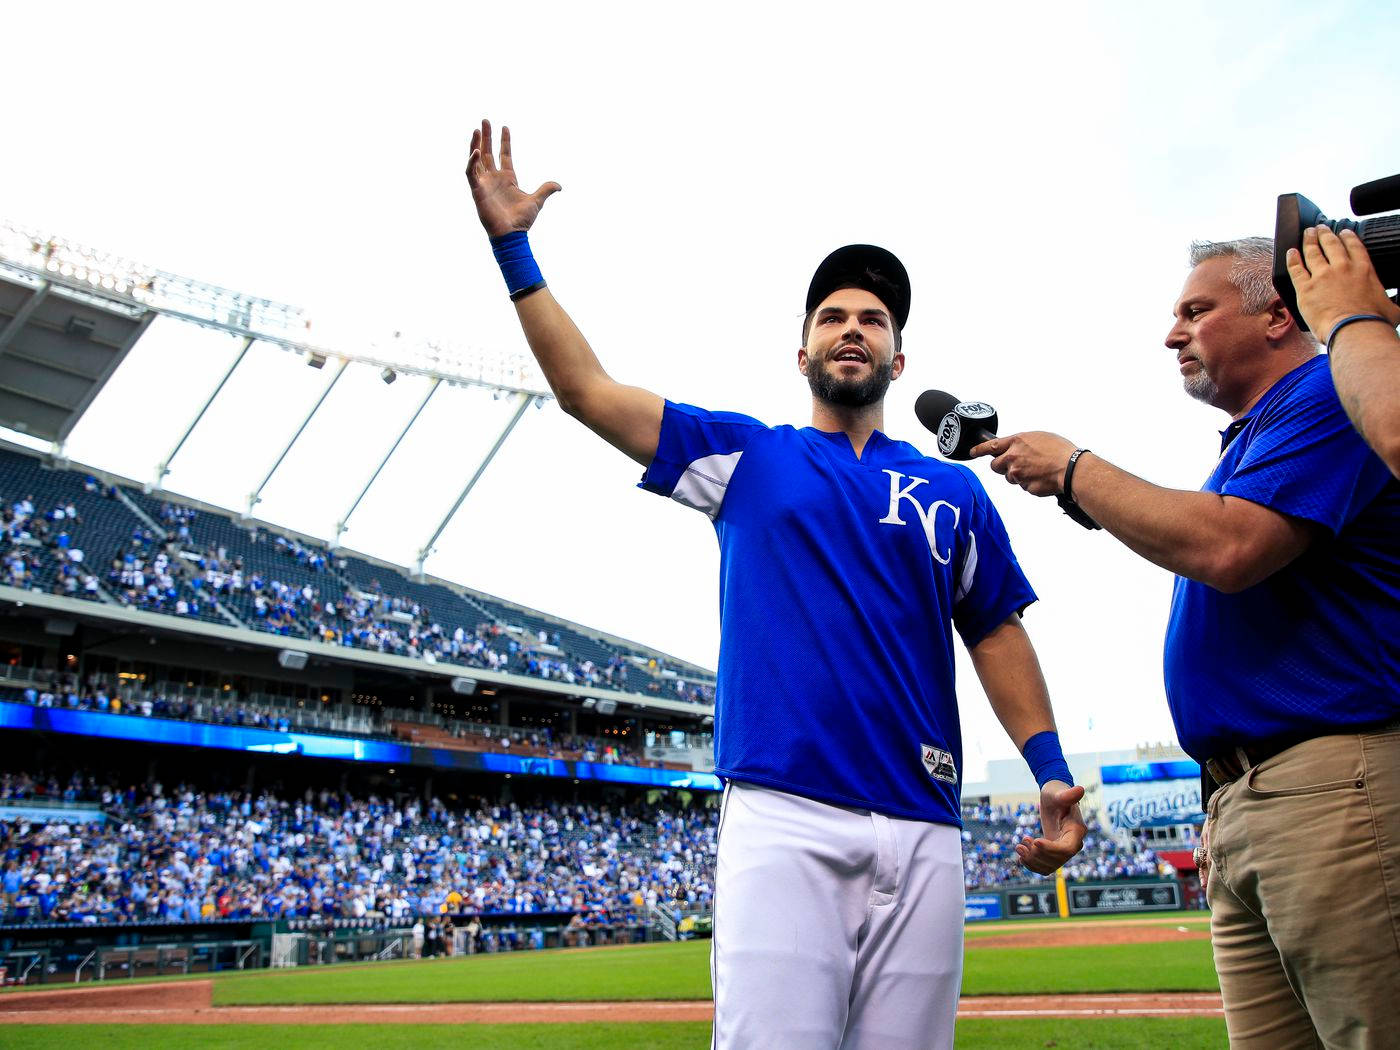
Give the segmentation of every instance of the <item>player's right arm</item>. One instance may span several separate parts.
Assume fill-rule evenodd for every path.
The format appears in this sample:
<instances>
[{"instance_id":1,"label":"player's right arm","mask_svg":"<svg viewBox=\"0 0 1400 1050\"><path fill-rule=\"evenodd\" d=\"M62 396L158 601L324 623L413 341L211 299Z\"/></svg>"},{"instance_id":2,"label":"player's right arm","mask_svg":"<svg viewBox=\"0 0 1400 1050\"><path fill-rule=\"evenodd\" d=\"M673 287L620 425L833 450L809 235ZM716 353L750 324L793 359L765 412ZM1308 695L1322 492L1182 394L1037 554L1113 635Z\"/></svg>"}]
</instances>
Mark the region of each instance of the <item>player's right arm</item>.
<instances>
[{"instance_id":1,"label":"player's right arm","mask_svg":"<svg viewBox=\"0 0 1400 1050\"><path fill-rule=\"evenodd\" d=\"M638 462L649 466L657 452L664 406L662 397L640 388L619 383L606 373L584 336L545 286L516 299L517 313L527 342L562 409ZM466 172L479 219L492 241L531 229L545 200L561 187L549 181L530 195L520 189L514 172L509 129L502 127L499 164L493 154L490 122L483 120L481 128L473 132L471 153Z\"/></svg>"}]
</instances>

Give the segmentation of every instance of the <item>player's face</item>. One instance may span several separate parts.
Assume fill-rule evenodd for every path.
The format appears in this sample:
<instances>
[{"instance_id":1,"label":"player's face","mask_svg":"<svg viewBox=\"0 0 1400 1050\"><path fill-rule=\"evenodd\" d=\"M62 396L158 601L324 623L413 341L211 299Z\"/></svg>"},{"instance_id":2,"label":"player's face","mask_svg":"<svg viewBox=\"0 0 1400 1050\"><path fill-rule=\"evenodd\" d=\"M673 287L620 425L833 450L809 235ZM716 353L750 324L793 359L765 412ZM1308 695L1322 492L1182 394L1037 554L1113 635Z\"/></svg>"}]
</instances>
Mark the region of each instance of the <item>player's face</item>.
<instances>
[{"instance_id":1,"label":"player's face","mask_svg":"<svg viewBox=\"0 0 1400 1050\"><path fill-rule=\"evenodd\" d=\"M902 372L905 355L895 352L893 322L888 310L877 296L863 289L849 288L835 291L818 306L809 329L805 346L799 350L798 367L807 378L814 396L829 403L846 407L863 407L880 401L892 380Z\"/></svg>"},{"instance_id":2,"label":"player's face","mask_svg":"<svg viewBox=\"0 0 1400 1050\"><path fill-rule=\"evenodd\" d=\"M1248 384L1252 376L1256 348L1267 348L1268 310L1257 314L1243 313L1241 291L1228 279L1235 260L1230 257L1218 257L1205 260L1192 269L1173 311L1176 318L1164 344L1176 353L1186 392L1194 398L1217 407L1231 406L1238 390Z\"/></svg>"}]
</instances>

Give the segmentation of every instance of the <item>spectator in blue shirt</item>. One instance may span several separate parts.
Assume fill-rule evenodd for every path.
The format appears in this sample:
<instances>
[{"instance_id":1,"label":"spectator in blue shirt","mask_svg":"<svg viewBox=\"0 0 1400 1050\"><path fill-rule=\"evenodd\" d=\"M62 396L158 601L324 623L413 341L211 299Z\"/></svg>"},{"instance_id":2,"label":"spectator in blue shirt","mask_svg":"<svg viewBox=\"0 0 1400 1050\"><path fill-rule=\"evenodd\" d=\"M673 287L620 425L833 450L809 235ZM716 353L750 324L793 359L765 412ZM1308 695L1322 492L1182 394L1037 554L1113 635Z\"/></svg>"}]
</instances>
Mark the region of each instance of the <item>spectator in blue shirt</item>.
<instances>
[{"instance_id":1,"label":"spectator in blue shirt","mask_svg":"<svg viewBox=\"0 0 1400 1050\"><path fill-rule=\"evenodd\" d=\"M1176 354L1188 394L1230 414L1219 461L1199 493L1161 489L1085 452L1066 481L1074 443L1042 432L994 438L973 451L995 457L992 468L1037 495L1065 494L1131 549L1177 575L1166 641L1165 668L1168 700L1182 746L1207 769L1208 819L1198 860L1212 909L1212 935L1232 1047L1380 1046L1393 1040L1393 1006L1400 998L1400 513L1400 484L1354 429L1337 395L1325 356L1284 307L1271 282L1273 243L1266 238L1193 245L1192 264L1166 343Z\"/></svg>"}]
</instances>

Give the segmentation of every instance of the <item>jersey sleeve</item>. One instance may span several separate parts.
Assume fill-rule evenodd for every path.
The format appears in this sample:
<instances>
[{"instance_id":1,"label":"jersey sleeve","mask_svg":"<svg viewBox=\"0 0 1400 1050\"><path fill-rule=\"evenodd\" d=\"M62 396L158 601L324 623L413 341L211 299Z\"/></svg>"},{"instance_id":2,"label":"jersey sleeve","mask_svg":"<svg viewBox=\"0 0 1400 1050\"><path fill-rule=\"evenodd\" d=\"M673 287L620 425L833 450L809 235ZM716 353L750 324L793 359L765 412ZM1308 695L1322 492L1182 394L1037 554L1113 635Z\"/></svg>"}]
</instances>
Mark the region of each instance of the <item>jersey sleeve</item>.
<instances>
[{"instance_id":1,"label":"jersey sleeve","mask_svg":"<svg viewBox=\"0 0 1400 1050\"><path fill-rule=\"evenodd\" d=\"M768 428L756 419L736 413L714 412L667 400L665 404L657 452L644 474L638 487L673 499L684 505L700 511L713 520L719 514L729 482L749 441Z\"/></svg>"},{"instance_id":2,"label":"jersey sleeve","mask_svg":"<svg viewBox=\"0 0 1400 1050\"><path fill-rule=\"evenodd\" d=\"M1287 515L1317 523L1336 534L1379 494L1391 477L1389 470L1358 434L1341 405L1325 365L1304 376L1293 387L1266 407L1248 448L1220 489L1221 494L1246 499Z\"/></svg>"},{"instance_id":3,"label":"jersey sleeve","mask_svg":"<svg viewBox=\"0 0 1400 1050\"><path fill-rule=\"evenodd\" d=\"M1037 599L1013 552L1004 524L980 482L969 470L964 472L973 496L971 513L954 596L953 622L967 648L973 648L995 628L1012 616L1020 613Z\"/></svg>"}]
</instances>

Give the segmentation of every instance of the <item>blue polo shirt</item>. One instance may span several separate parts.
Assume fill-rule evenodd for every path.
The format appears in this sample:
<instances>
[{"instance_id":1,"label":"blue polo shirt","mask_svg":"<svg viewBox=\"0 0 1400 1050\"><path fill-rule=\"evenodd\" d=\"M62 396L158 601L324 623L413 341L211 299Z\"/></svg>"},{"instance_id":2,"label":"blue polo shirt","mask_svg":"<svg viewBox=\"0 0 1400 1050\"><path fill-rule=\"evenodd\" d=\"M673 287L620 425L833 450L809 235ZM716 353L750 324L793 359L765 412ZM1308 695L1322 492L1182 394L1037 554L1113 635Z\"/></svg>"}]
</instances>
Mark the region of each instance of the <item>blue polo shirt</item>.
<instances>
[{"instance_id":1,"label":"blue polo shirt","mask_svg":"<svg viewBox=\"0 0 1400 1050\"><path fill-rule=\"evenodd\" d=\"M1246 499L1318 526L1316 538L1298 558L1259 584L1233 595L1180 577L1176 578L1165 645L1165 680L1169 704L1182 748L1201 761L1234 745L1283 737L1305 738L1377 725L1400 716L1400 484L1356 432L1337 398L1326 357L1319 355L1281 378L1246 415L1224 432L1222 457L1203 490Z\"/></svg>"},{"instance_id":2,"label":"blue polo shirt","mask_svg":"<svg viewBox=\"0 0 1400 1050\"><path fill-rule=\"evenodd\" d=\"M700 511L713 521L720 548L720 646L715 725L716 772L727 779L751 782L823 801L913 819L960 825L961 738L955 689L953 630L969 648L1036 599L1011 550L1005 528L977 478L964 467L925 457L911 445L874 433L858 458L846 434L783 426L770 428L750 417L666 402L657 453L641 486Z\"/></svg>"}]
</instances>

